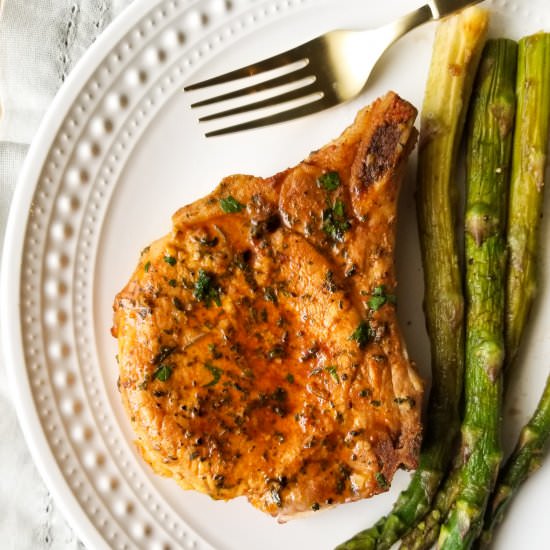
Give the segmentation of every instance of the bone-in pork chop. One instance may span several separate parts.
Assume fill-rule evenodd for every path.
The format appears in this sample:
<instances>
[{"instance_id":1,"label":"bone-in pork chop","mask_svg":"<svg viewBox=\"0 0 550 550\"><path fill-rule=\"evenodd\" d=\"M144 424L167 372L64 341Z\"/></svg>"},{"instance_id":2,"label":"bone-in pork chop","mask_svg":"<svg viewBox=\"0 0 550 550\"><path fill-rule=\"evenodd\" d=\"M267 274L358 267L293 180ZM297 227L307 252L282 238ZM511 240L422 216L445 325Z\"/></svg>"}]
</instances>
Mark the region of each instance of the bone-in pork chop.
<instances>
[{"instance_id":1,"label":"bone-in pork chop","mask_svg":"<svg viewBox=\"0 0 550 550\"><path fill-rule=\"evenodd\" d=\"M391 92L363 110L339 138L315 152L297 166L267 178L239 175L226 177L211 194L174 214L172 232L145 249L130 281L116 298L113 334L118 338L119 388L143 457L157 473L174 478L183 488L201 491L218 500L245 495L254 506L281 519L386 491L398 467L415 468L421 437L420 413L423 387L408 357L396 318L394 254L397 197L406 161L416 139L414 107Z\"/></svg>"}]
</instances>

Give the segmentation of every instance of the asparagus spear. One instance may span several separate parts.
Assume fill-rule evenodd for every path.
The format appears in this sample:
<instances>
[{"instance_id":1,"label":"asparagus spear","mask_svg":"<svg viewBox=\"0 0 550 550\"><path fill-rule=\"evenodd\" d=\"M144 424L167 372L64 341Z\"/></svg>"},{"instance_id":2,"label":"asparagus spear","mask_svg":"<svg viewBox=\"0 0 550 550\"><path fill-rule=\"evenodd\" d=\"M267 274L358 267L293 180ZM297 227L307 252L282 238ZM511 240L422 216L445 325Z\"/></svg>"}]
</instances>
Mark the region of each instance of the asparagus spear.
<instances>
[{"instance_id":1,"label":"asparagus spear","mask_svg":"<svg viewBox=\"0 0 550 550\"><path fill-rule=\"evenodd\" d=\"M549 35L539 34L521 39L519 44L516 127L513 150L513 161L508 224L508 244L511 254L507 288L506 340L507 366L515 359L536 288L535 254L538 249L538 227L542 201L542 187L548 140L548 125L550 105L550 86ZM487 512L482 543L487 544L513 496L529 474L530 460L533 467L539 462L548 445L546 432L550 432L550 401L548 383L532 420L524 427L515 451L505 466ZM425 539L425 546L414 546L410 540L407 548L428 548L435 539L434 534L441 517L445 517L445 511L438 507L435 514L428 516L422 531L414 532L408 537L414 541ZM523 189L528 184L530 189Z\"/></svg>"},{"instance_id":2,"label":"asparagus spear","mask_svg":"<svg viewBox=\"0 0 550 550\"><path fill-rule=\"evenodd\" d=\"M536 257L539 247L539 229L543 199L544 178L547 156L550 109L550 34L540 33L519 40L517 92L518 110L514 142L509 214L508 245L510 256L507 289L506 340L507 364L511 364L517 355L521 338L536 292L537 266Z\"/></svg>"},{"instance_id":3,"label":"asparagus spear","mask_svg":"<svg viewBox=\"0 0 550 550\"><path fill-rule=\"evenodd\" d=\"M429 548L439 535L439 543L442 548L468 548L479 532L487 500L500 463L499 423L502 379L501 370L504 359L504 317L506 249L505 236L508 176L511 153L515 98L514 91L517 44L508 40L489 41L485 48L477 80L471 107L466 158L467 194L465 232L467 317L466 330L465 416L462 426L462 443L459 455L460 461L437 495L431 512L404 540L402 547L410 549ZM438 527L449 513L448 519L440 535Z\"/></svg>"},{"instance_id":4,"label":"asparagus spear","mask_svg":"<svg viewBox=\"0 0 550 550\"><path fill-rule=\"evenodd\" d=\"M452 506L460 488L459 469L453 469L435 496L431 509L427 515L420 521L415 526L403 539L400 550L426 550L430 548L434 545L438 538L442 521L446 518L448 513Z\"/></svg>"},{"instance_id":5,"label":"asparagus spear","mask_svg":"<svg viewBox=\"0 0 550 550\"><path fill-rule=\"evenodd\" d=\"M465 230L466 277L466 339L465 406L460 454L462 463L458 468L458 491L452 508L440 532L438 546L442 550L454 550L470 548L481 532L486 505L498 473L502 456L500 437L502 386L502 372L505 354L504 336L506 273L506 224L509 168L511 158L515 105L515 90L517 47L515 42L503 39L488 42L484 52L472 105L471 122L467 146L467 196Z\"/></svg>"},{"instance_id":6,"label":"asparagus spear","mask_svg":"<svg viewBox=\"0 0 550 550\"><path fill-rule=\"evenodd\" d=\"M550 446L550 377L548 377L544 391L534 414L527 424L523 427L516 447L500 474L497 486L492 496L486 517L485 526L481 539L481 547L487 547L490 543L495 529L502 520L507 509L522 483L535 471L541 466L543 458Z\"/></svg>"},{"instance_id":7,"label":"asparagus spear","mask_svg":"<svg viewBox=\"0 0 550 550\"><path fill-rule=\"evenodd\" d=\"M539 246L539 223L542 206L545 167L547 158L550 111L550 34L539 33L520 40L519 45L517 91L517 116L512 173L508 235L510 258L507 292L506 343L508 366L515 358L536 290L536 256ZM496 527L500 523L511 500L523 482L540 464L549 445L550 433L550 376L532 419L523 428L515 450L502 471L488 510L481 544L488 544Z\"/></svg>"},{"instance_id":8,"label":"asparagus spear","mask_svg":"<svg viewBox=\"0 0 550 550\"><path fill-rule=\"evenodd\" d=\"M437 29L422 112L418 168L418 184L417 199L420 237L425 281L425 307L427 327L431 342L432 364L432 387L428 412L429 421L418 468L408 488L401 494L389 515L339 546L338 550L388 549L427 512L451 458L451 450L459 428L459 404L462 386L463 362L463 295L457 243L455 237L456 193L453 189L455 185L456 160L473 80L485 39L488 22L488 13L474 6L441 22Z\"/></svg>"}]
</instances>

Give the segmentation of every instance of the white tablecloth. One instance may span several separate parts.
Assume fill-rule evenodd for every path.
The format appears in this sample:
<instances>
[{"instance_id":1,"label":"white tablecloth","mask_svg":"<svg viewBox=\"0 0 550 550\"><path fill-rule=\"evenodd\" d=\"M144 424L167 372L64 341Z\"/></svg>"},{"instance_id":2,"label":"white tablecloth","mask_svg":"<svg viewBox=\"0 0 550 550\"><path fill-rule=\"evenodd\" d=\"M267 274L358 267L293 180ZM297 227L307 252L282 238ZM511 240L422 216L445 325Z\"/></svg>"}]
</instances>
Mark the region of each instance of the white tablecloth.
<instances>
[{"instance_id":1,"label":"white tablecloth","mask_svg":"<svg viewBox=\"0 0 550 550\"><path fill-rule=\"evenodd\" d=\"M105 28L132 0L2 0L0 20L0 102L2 114L0 121L0 253L10 203L20 168L43 115L67 75L83 53ZM59 512L35 468L20 430L5 382L6 378L3 356L0 360L0 379L5 381L0 386L0 530L0 546L3 550L66 549L83 548Z\"/></svg>"}]
</instances>

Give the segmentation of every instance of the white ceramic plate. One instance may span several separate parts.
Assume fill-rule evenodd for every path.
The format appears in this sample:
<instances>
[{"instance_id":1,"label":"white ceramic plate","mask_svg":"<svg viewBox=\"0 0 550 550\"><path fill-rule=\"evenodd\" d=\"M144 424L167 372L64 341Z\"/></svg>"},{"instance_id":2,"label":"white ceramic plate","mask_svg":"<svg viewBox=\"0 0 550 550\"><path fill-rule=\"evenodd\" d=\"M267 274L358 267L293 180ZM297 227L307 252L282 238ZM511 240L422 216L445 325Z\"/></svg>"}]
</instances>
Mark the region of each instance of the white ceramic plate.
<instances>
[{"instance_id":1,"label":"white ceramic plate","mask_svg":"<svg viewBox=\"0 0 550 550\"><path fill-rule=\"evenodd\" d=\"M136 2L87 53L56 98L32 146L14 199L7 232L2 278L3 339L12 388L21 423L37 465L68 519L89 548L181 548L243 550L294 548L328 549L387 512L399 491L407 482L409 474L399 473L390 494L344 506L281 526L240 499L225 504L193 492L183 492L171 481L154 476L136 454L129 425L123 413L116 388L115 340L110 336L112 298L129 277L142 247L168 230L170 215L180 206L208 193L222 176L238 171L266 176L299 161L310 151L340 133L360 107L391 88L420 106L431 48L434 25L417 29L392 48L374 74L369 90L354 102L311 117L268 128L207 141L188 105L201 94L185 95L180 90L185 83L232 68L292 46L333 27L374 27L413 7L410 0L374 3L363 0L145 0ZM412 355L426 376L430 365L421 310L422 287L413 206L413 181L410 177L401 202L398 260L401 284L400 312ZM529 334L519 376L507 401L505 441L508 448L532 409L546 377L550 352L549 288L543 283L535 321ZM550 524L547 519L549 464L521 491L495 544L496 549L546 548L550 539ZM488 4L494 12L491 34L515 37L550 27L550 8L545 0L496 0ZM546 246L543 281L547 279L550 248ZM545 242L550 242L550 227L544 225Z\"/></svg>"}]
</instances>

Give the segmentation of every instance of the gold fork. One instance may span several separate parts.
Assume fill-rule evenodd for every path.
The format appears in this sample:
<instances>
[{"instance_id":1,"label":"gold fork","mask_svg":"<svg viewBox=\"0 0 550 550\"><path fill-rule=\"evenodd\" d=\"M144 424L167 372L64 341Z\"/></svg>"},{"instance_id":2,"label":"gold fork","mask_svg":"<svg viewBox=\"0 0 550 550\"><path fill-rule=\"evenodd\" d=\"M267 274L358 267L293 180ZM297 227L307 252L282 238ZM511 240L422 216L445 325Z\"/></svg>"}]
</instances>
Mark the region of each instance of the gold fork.
<instances>
[{"instance_id":1,"label":"gold fork","mask_svg":"<svg viewBox=\"0 0 550 550\"><path fill-rule=\"evenodd\" d=\"M287 85L296 85L292 89L262 100L255 101L198 118L202 122L244 113L261 108L283 106L277 113L205 133L209 137L250 129L285 121L315 113L354 98L363 90L374 67L385 50L398 39L412 29L428 21L437 20L463 8L477 3L482 0L428 0L427 4L394 21L379 28L359 31L347 30L334 30L284 52L236 70L186 86L183 91L192 91L245 78L290 65L291 71L261 82L193 103L192 108L202 107L231 99L241 98L261 91L274 89ZM300 99L300 106L283 109L284 105Z\"/></svg>"}]
</instances>

